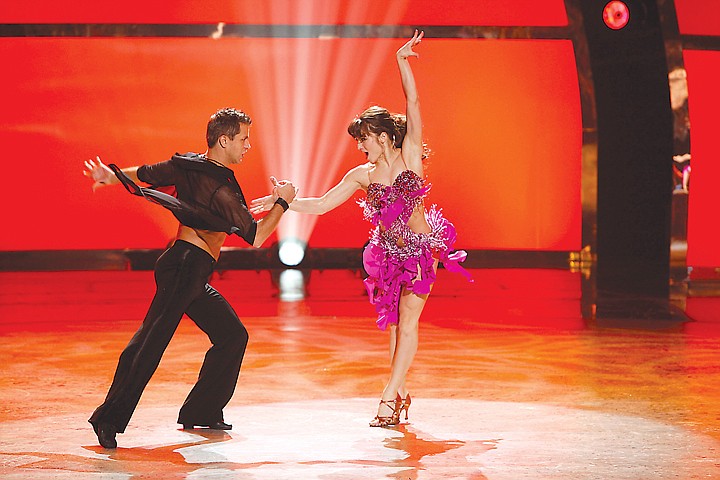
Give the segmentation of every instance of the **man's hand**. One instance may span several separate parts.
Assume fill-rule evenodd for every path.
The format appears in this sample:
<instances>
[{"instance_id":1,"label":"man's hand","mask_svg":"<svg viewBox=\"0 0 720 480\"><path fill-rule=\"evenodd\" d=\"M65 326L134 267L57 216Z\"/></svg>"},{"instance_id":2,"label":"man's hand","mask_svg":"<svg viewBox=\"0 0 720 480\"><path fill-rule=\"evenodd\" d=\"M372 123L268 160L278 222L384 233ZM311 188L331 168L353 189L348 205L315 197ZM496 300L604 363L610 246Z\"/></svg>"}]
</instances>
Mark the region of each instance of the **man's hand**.
<instances>
[{"instance_id":1,"label":"man's hand","mask_svg":"<svg viewBox=\"0 0 720 480\"><path fill-rule=\"evenodd\" d=\"M273 190L271 194L260 198L253 199L250 204L250 212L255 215L270 210L273 206L278 197L282 197L289 205L294 199L298 190L291 182L285 180L279 181L272 175L270 179L273 186Z\"/></svg>"},{"instance_id":2,"label":"man's hand","mask_svg":"<svg viewBox=\"0 0 720 480\"><path fill-rule=\"evenodd\" d=\"M93 191L99 187L112 184L116 178L113 172L101 161L99 156L96 156L96 162L91 159L84 162L85 166L83 173L86 177L90 177L94 182L92 186Z\"/></svg>"},{"instance_id":3,"label":"man's hand","mask_svg":"<svg viewBox=\"0 0 720 480\"><path fill-rule=\"evenodd\" d=\"M288 204L292 203L292 202L297 194L298 190L291 182L285 180L278 182L275 177L271 177L271 181L274 183L273 194L277 200L278 196L279 197L284 199Z\"/></svg>"}]
</instances>

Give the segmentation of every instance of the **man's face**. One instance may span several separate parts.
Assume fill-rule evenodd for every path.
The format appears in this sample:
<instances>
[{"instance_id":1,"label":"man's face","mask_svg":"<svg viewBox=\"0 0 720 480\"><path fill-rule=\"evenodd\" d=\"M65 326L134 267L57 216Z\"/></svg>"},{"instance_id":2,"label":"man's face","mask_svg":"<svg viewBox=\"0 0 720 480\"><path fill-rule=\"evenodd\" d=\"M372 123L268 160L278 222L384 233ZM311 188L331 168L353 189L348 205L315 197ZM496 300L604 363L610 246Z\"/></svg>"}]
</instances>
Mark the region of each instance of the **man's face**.
<instances>
[{"instance_id":1,"label":"man's face","mask_svg":"<svg viewBox=\"0 0 720 480\"><path fill-rule=\"evenodd\" d=\"M240 130L231 140L228 136L228 142L225 147L231 164L240 164L245 154L251 147L249 139L249 125L245 124L240 124Z\"/></svg>"}]
</instances>

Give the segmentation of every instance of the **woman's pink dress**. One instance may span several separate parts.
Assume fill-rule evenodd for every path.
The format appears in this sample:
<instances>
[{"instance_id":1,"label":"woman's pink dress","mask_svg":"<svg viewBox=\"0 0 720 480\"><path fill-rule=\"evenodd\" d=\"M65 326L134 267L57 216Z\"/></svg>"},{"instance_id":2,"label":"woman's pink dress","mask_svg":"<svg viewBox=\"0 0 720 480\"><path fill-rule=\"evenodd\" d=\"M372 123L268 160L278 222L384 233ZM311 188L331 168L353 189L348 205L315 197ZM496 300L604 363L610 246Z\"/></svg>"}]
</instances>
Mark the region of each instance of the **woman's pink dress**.
<instances>
[{"instance_id":1,"label":"woman's pink dress","mask_svg":"<svg viewBox=\"0 0 720 480\"><path fill-rule=\"evenodd\" d=\"M359 202L365 218L375 225L363 254L364 267L369 276L364 281L371 303L375 305L378 315L377 326L384 331L389 325L398 323L398 306L403 287L417 295L428 294L435 279L434 260L439 259L447 270L462 273L471 281L470 275L460 264L467 256L465 251L453 251L457 231L453 224L442 216L441 210L434 205L425 214L431 233L415 233L406 225L415 208L420 205L430 188L414 171L408 169L400 173L391 186L373 182L368 185L367 198Z\"/></svg>"}]
</instances>

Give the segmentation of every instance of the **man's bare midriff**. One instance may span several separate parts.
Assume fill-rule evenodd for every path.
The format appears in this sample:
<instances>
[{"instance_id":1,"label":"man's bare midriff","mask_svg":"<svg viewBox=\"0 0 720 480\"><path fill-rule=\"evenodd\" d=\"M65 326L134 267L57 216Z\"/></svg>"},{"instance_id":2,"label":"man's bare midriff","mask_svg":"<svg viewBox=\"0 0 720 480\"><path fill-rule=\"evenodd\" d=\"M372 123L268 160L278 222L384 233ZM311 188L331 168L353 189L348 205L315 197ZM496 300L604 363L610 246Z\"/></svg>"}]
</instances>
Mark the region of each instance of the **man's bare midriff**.
<instances>
[{"instance_id":1,"label":"man's bare midriff","mask_svg":"<svg viewBox=\"0 0 720 480\"><path fill-rule=\"evenodd\" d=\"M221 248L227 236L224 232L217 232L190 228L184 225L180 225L176 239L185 241L194 245L200 248L208 253L217 261L219 257Z\"/></svg>"}]
</instances>

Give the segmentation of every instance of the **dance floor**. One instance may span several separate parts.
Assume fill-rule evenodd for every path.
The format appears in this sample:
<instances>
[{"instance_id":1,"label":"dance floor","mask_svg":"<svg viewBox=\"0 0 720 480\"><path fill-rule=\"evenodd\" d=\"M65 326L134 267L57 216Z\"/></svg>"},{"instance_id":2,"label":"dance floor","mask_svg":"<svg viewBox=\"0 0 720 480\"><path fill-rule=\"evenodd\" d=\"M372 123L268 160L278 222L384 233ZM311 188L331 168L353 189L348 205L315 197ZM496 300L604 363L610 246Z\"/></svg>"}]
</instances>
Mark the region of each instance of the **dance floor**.
<instances>
[{"instance_id":1,"label":"dance floor","mask_svg":"<svg viewBox=\"0 0 720 480\"><path fill-rule=\"evenodd\" d=\"M305 283L265 271L226 271L211 280L235 307L250 332L250 341L235 394L225 411L225 419L235 427L229 431L183 430L175 423L178 410L193 383L209 342L190 320L184 318L124 435L118 435L118 449L107 450L100 447L87 419L106 393L119 354L142 319L153 291L151 271L0 272L0 477L4 479L128 479L132 478L247 479L510 479L720 479L720 299L688 299L687 311L695 317L683 321L651 318L586 321L581 318L581 274L563 270L473 269L474 284L442 269L421 321L420 347L407 382L413 399L408 420L395 428L369 428L388 372L387 333L378 330L358 272L339 270L305 272Z\"/></svg>"}]
</instances>

